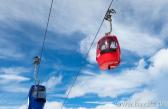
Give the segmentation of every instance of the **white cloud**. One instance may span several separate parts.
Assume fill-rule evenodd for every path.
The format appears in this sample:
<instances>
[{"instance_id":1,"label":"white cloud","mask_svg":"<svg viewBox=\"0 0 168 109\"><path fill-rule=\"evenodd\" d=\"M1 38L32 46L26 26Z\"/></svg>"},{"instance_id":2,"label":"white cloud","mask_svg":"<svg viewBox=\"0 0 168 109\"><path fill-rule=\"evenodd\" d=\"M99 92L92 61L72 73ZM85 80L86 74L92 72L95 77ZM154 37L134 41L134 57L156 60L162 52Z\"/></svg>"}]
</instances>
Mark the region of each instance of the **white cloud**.
<instances>
[{"instance_id":1,"label":"white cloud","mask_svg":"<svg viewBox=\"0 0 168 109\"><path fill-rule=\"evenodd\" d=\"M61 104L61 103L55 101L49 102L51 101L47 101L45 104L44 109L55 109L60 108ZM21 106L20 105L19 109L27 109L28 108L28 104L25 104ZM64 107L63 109L65 109Z\"/></svg>"},{"instance_id":2,"label":"white cloud","mask_svg":"<svg viewBox=\"0 0 168 109\"><path fill-rule=\"evenodd\" d=\"M15 51L17 50L6 48L1 48L0 46L0 59L14 58L22 58L23 56L23 54L18 52Z\"/></svg>"},{"instance_id":3,"label":"white cloud","mask_svg":"<svg viewBox=\"0 0 168 109\"><path fill-rule=\"evenodd\" d=\"M22 86L19 84L8 84L8 86L4 86L0 89L6 92L7 93L20 93L18 94L23 93L28 93L29 89L27 87L23 86Z\"/></svg>"},{"instance_id":4,"label":"white cloud","mask_svg":"<svg viewBox=\"0 0 168 109\"><path fill-rule=\"evenodd\" d=\"M77 71L75 70L80 68L76 67L70 67L62 64L62 63L58 63L52 67L56 68L54 69L56 70L60 70L61 69L69 71Z\"/></svg>"},{"instance_id":5,"label":"white cloud","mask_svg":"<svg viewBox=\"0 0 168 109\"><path fill-rule=\"evenodd\" d=\"M13 75L0 75L0 78L8 81L16 81L21 82L22 81L26 81L31 80L29 78L21 76Z\"/></svg>"},{"instance_id":6,"label":"white cloud","mask_svg":"<svg viewBox=\"0 0 168 109\"><path fill-rule=\"evenodd\" d=\"M49 9L46 7L49 7L49 2L44 0L40 0L25 2L18 0L12 0L14 1L7 0L3 0L1 5L0 6L1 11L2 15L0 16L0 20L3 21L9 25L13 26L12 24L17 24L18 21L26 21L34 23L39 25L42 24L42 25L46 22L42 19L46 19L45 15L46 16L48 14L46 8ZM17 27L14 29L23 29L21 28L16 25L15 26ZM38 7L37 4L40 4ZM8 9L7 7L8 5ZM8 21L10 22L7 22Z\"/></svg>"},{"instance_id":7,"label":"white cloud","mask_svg":"<svg viewBox=\"0 0 168 109\"><path fill-rule=\"evenodd\" d=\"M0 109L17 109L19 107L15 106L0 106Z\"/></svg>"},{"instance_id":8,"label":"white cloud","mask_svg":"<svg viewBox=\"0 0 168 109\"><path fill-rule=\"evenodd\" d=\"M0 59L15 59L24 57L24 55L19 51L18 50L15 46L16 45L11 45L14 43L12 43L8 40L7 40L5 36L7 35L4 35L1 31L0 33L1 33L0 48Z\"/></svg>"},{"instance_id":9,"label":"white cloud","mask_svg":"<svg viewBox=\"0 0 168 109\"><path fill-rule=\"evenodd\" d=\"M0 79L0 84L10 83L11 81L16 82L21 82L30 80L31 79L23 76L21 76L21 75L26 72L29 72L30 70L30 69L23 67L4 67L0 68L0 75L1 81Z\"/></svg>"},{"instance_id":10,"label":"white cloud","mask_svg":"<svg viewBox=\"0 0 168 109\"><path fill-rule=\"evenodd\" d=\"M131 92L133 92L138 89L138 87L142 86L143 85L151 85L153 80L154 80L161 75L163 75L168 74L167 70L168 66L167 61L164 59L168 58L168 49L163 49L159 51L150 59L151 63L147 69L145 67L146 64L144 60L142 58L139 62L139 63L136 68L130 69L125 69L117 75L107 74L104 72L95 76L83 76L78 79L78 82L72 90L70 97L76 97L83 96L88 93L94 93L101 97L107 97L105 96L116 97L124 93Z\"/></svg>"},{"instance_id":11,"label":"white cloud","mask_svg":"<svg viewBox=\"0 0 168 109\"><path fill-rule=\"evenodd\" d=\"M50 89L49 90L54 88L54 87L62 82L62 76L57 76L59 77L51 76L53 77L49 78L47 82L43 83L46 87L46 88Z\"/></svg>"},{"instance_id":12,"label":"white cloud","mask_svg":"<svg viewBox=\"0 0 168 109\"><path fill-rule=\"evenodd\" d=\"M95 15L100 15L100 12L104 12L105 8L108 4L106 2L99 0L95 0L89 1L91 0L79 1L73 0L69 0L65 2L61 1L55 1L53 5L53 12L51 18L50 29L54 31L57 30L61 32L70 34L78 30L87 33L93 29L94 29L95 25L98 25L96 20L100 20L102 16L99 18L95 18ZM4 1L6 0L2 1L3 5L1 3L0 8L1 13L3 13L3 16L0 16L0 20L6 22L7 24L7 21L13 24L18 23L15 21L26 21L31 22L40 26L44 27L46 22L49 8L50 4L50 1L40 0L30 0L29 2L25 2L18 0L10 1L8 0ZM6 20L10 18L11 18L10 21ZM89 11L94 13L88 13ZM5 7L8 6L8 8ZM88 24L91 23L90 25ZM18 28L21 29L23 28Z\"/></svg>"},{"instance_id":13,"label":"white cloud","mask_svg":"<svg viewBox=\"0 0 168 109\"><path fill-rule=\"evenodd\" d=\"M123 93L132 92L138 89L135 88L142 86L141 85L149 81L150 80L145 77L148 76L144 73L146 73L146 71L142 71L138 69L134 69L132 70L126 70L122 72L122 74L114 76L114 75L107 74L102 72L100 75L92 76L90 76L80 77L77 85L72 89L72 94L71 92L70 97L82 96L86 94L87 93L94 93L99 95L97 96L104 97L108 96L115 97ZM137 78L138 76L138 80Z\"/></svg>"},{"instance_id":14,"label":"white cloud","mask_svg":"<svg viewBox=\"0 0 168 109\"><path fill-rule=\"evenodd\" d=\"M151 58L150 60L152 63L151 67L149 69L151 73L155 76L162 75L164 75L168 73L168 69L167 71L168 67L168 62L166 60L168 57L168 49L162 49L152 57Z\"/></svg>"},{"instance_id":15,"label":"white cloud","mask_svg":"<svg viewBox=\"0 0 168 109\"><path fill-rule=\"evenodd\" d=\"M168 87L166 87L168 82L167 75L164 75L157 78L157 79L153 81L153 86L152 87L154 91L158 96L158 100L164 100L168 102L168 96L167 91L168 93Z\"/></svg>"},{"instance_id":16,"label":"white cloud","mask_svg":"<svg viewBox=\"0 0 168 109\"><path fill-rule=\"evenodd\" d=\"M163 49L161 50L154 56L150 59L153 63L151 66L150 71L156 79L154 80L152 84L152 88L154 89L155 93L157 93L159 97L160 100L167 100L168 102L168 93L167 95L168 87L167 89L166 85L168 81L167 76L168 78L168 64L167 60L168 56L168 49Z\"/></svg>"},{"instance_id":17,"label":"white cloud","mask_svg":"<svg viewBox=\"0 0 168 109\"><path fill-rule=\"evenodd\" d=\"M23 67L4 67L0 68L0 78L1 90L5 91L6 92L20 93L23 92L21 93L26 93L28 92L28 88L25 88L27 87L21 85L22 82L26 82L30 80L30 78L29 78L21 75L25 74L25 73L30 71L30 69Z\"/></svg>"},{"instance_id":18,"label":"white cloud","mask_svg":"<svg viewBox=\"0 0 168 109\"><path fill-rule=\"evenodd\" d=\"M11 67L5 68L7 67L3 67L1 68L0 69L0 73L9 74L19 74L27 72L31 71L30 70L29 68L21 67Z\"/></svg>"},{"instance_id":19,"label":"white cloud","mask_svg":"<svg viewBox=\"0 0 168 109\"><path fill-rule=\"evenodd\" d=\"M61 107L61 103L57 102L46 102L44 109L53 109L60 108Z\"/></svg>"},{"instance_id":20,"label":"white cloud","mask_svg":"<svg viewBox=\"0 0 168 109\"><path fill-rule=\"evenodd\" d=\"M22 105L22 106L18 108L20 109L27 109L28 107L28 105Z\"/></svg>"},{"instance_id":21,"label":"white cloud","mask_svg":"<svg viewBox=\"0 0 168 109\"><path fill-rule=\"evenodd\" d=\"M106 105L101 105L95 108L96 109L119 109L119 107L118 107L113 104L104 104Z\"/></svg>"},{"instance_id":22,"label":"white cloud","mask_svg":"<svg viewBox=\"0 0 168 109\"><path fill-rule=\"evenodd\" d=\"M110 103L102 105L97 106L95 109L158 109L157 106L154 106L150 105L150 102L155 102L156 100L156 96L153 92L148 90L144 90L144 91L134 94L130 99L123 102L120 102L116 104L114 103L115 104ZM148 106L145 106L146 105Z\"/></svg>"},{"instance_id":23,"label":"white cloud","mask_svg":"<svg viewBox=\"0 0 168 109\"><path fill-rule=\"evenodd\" d=\"M121 24L116 24L116 26L114 25L116 30L114 31L116 31L116 35L118 36L121 48L122 48L135 53L141 56L149 56L154 53L159 49L162 48L164 43L163 43L162 39L159 38L159 36L155 36L149 33L141 31L138 27L132 26L134 27L129 26L129 27L125 25L121 26Z\"/></svg>"}]
</instances>

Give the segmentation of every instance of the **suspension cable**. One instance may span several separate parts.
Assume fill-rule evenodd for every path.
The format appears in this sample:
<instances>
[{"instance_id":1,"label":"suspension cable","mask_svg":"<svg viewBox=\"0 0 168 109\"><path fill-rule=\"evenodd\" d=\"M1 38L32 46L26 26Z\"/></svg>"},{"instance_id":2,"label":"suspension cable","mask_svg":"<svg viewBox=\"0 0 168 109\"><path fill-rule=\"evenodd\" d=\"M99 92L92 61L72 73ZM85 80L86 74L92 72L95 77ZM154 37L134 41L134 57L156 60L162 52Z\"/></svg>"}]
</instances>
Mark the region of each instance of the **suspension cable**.
<instances>
[{"instance_id":1,"label":"suspension cable","mask_svg":"<svg viewBox=\"0 0 168 109\"><path fill-rule=\"evenodd\" d=\"M66 102L68 99L73 87L74 87L75 84L78 78L81 71L84 67L82 65L79 69L79 70L76 74L70 86L69 91L68 90L66 97L65 95L65 99L64 99L60 109L64 109L63 108L66 103ZM105 16L104 16L102 21L94 37L93 41L92 41L90 46L84 57L87 58L94 43L97 37L104 22L105 18ZM114 0L111 0L111 1L105 15L106 15L112 4Z\"/></svg>"},{"instance_id":2,"label":"suspension cable","mask_svg":"<svg viewBox=\"0 0 168 109\"><path fill-rule=\"evenodd\" d=\"M49 11L49 12L46 24L45 31L44 32L44 36L42 42L40 53L40 58L39 56L40 60L36 73L37 72L37 74L36 74L37 76L40 68L40 64L42 60L44 49L47 35L48 29L48 28L50 21L52 11L54 0L51 0Z\"/></svg>"},{"instance_id":3,"label":"suspension cable","mask_svg":"<svg viewBox=\"0 0 168 109\"><path fill-rule=\"evenodd\" d=\"M53 6L53 4L54 0L51 0L51 2L49 12L47 21L46 26L46 28L44 34L44 38L42 44L40 55L40 58L42 58L45 44L46 38L47 36L48 28L50 20L52 10Z\"/></svg>"}]
</instances>

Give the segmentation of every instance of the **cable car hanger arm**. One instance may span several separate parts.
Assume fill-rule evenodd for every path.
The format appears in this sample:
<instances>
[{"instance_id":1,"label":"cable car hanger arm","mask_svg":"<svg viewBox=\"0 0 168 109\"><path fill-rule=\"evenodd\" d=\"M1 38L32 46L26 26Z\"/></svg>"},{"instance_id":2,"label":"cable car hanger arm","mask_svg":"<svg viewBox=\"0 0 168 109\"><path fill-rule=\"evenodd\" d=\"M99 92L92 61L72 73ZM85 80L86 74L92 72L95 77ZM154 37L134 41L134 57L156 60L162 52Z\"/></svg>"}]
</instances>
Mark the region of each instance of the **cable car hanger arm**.
<instances>
[{"instance_id":1,"label":"cable car hanger arm","mask_svg":"<svg viewBox=\"0 0 168 109\"><path fill-rule=\"evenodd\" d=\"M114 9L108 9L108 11L107 11L105 16L104 19L108 21L109 21L110 25L110 31L105 34L108 34L106 35L111 34L112 30L112 15L117 13L116 12Z\"/></svg>"}]
</instances>

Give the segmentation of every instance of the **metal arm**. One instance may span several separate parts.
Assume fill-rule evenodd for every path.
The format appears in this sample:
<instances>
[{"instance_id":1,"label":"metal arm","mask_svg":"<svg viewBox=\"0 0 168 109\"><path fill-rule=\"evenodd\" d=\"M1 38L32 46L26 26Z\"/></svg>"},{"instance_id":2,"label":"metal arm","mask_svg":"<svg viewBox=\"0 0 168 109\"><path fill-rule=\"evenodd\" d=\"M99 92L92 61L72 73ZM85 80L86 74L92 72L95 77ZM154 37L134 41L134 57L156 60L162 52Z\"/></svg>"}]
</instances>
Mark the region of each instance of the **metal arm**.
<instances>
[{"instance_id":1,"label":"metal arm","mask_svg":"<svg viewBox=\"0 0 168 109\"><path fill-rule=\"evenodd\" d=\"M110 31L105 34L111 34L112 30L112 15L116 13L117 12L113 9L109 9L106 14L104 19L108 21L109 21L110 25Z\"/></svg>"},{"instance_id":2,"label":"metal arm","mask_svg":"<svg viewBox=\"0 0 168 109\"><path fill-rule=\"evenodd\" d=\"M36 56L34 58L34 73L35 85L38 85L39 84L38 75L38 69L40 62L40 57Z\"/></svg>"}]
</instances>

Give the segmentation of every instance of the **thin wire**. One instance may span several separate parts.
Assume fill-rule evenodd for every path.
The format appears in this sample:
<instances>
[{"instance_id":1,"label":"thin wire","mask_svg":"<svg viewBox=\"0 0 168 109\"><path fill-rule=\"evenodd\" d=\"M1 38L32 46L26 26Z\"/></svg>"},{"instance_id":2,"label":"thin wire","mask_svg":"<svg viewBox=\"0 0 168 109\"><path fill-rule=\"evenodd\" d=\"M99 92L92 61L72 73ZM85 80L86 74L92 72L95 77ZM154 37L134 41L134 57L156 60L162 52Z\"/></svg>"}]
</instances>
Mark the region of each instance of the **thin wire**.
<instances>
[{"instance_id":1,"label":"thin wire","mask_svg":"<svg viewBox=\"0 0 168 109\"><path fill-rule=\"evenodd\" d=\"M84 67L82 65L79 70L79 72L77 72L72 83L66 96L61 106L61 109L63 109L64 104L65 105L68 98L72 90L72 89L74 86L79 76L80 72ZM103 24L105 19L103 17L103 19L99 27L97 32L96 33L92 42L89 48L87 53L85 54L85 58L87 58L92 47L98 35ZM110 4L106 12L107 14L107 12L110 8L114 0L111 0ZM106 14L105 13L105 15L106 15ZM105 16L104 15L104 17L105 17Z\"/></svg>"},{"instance_id":2,"label":"thin wire","mask_svg":"<svg viewBox=\"0 0 168 109\"><path fill-rule=\"evenodd\" d=\"M54 0L51 0L50 8L49 11L48 18L46 24L45 32L44 33L44 37L42 43L42 44L40 52L40 62L41 63L43 55L45 44L48 30L49 22L50 22L51 14L53 6L53 4ZM40 68L40 64L39 65L37 71L37 76Z\"/></svg>"},{"instance_id":3,"label":"thin wire","mask_svg":"<svg viewBox=\"0 0 168 109\"><path fill-rule=\"evenodd\" d=\"M46 39L47 34L48 30L48 28L50 20L52 9L54 0L51 0L51 3L49 12L47 21L46 26L46 30L45 28L43 43L42 41L42 46L40 54L40 58L42 58L43 53Z\"/></svg>"}]
</instances>

